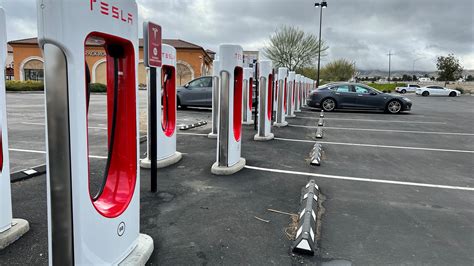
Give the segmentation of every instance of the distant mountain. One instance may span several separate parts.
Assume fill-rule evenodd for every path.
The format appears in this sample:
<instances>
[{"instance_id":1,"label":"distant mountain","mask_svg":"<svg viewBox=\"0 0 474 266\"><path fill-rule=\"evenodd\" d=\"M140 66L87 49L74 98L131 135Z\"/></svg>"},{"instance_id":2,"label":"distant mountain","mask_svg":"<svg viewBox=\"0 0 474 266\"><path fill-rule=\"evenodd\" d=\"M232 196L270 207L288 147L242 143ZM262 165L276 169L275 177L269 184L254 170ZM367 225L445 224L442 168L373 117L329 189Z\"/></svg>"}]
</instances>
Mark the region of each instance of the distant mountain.
<instances>
[{"instance_id":1,"label":"distant mountain","mask_svg":"<svg viewBox=\"0 0 474 266\"><path fill-rule=\"evenodd\" d=\"M423 77L426 73L430 78L431 76L436 77L437 75L437 71L412 71L394 70L396 71L391 71L391 77L401 77L404 75L415 75L418 77ZM388 71L376 70L357 70L358 74L358 77L388 77ZM464 70L463 72L463 76L472 75L474 76L474 70Z\"/></svg>"}]
</instances>

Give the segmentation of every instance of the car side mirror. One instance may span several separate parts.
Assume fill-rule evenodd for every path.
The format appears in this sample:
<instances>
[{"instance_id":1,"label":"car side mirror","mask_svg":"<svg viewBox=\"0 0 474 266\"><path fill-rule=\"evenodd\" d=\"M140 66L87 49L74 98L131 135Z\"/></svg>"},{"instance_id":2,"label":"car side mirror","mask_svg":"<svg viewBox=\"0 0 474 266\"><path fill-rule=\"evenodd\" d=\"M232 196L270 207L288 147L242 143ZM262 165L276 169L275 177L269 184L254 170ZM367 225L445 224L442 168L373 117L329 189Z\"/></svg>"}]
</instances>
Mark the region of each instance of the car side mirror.
<instances>
[{"instance_id":1,"label":"car side mirror","mask_svg":"<svg viewBox=\"0 0 474 266\"><path fill-rule=\"evenodd\" d=\"M378 94L375 92L370 92L370 95L374 96Z\"/></svg>"}]
</instances>

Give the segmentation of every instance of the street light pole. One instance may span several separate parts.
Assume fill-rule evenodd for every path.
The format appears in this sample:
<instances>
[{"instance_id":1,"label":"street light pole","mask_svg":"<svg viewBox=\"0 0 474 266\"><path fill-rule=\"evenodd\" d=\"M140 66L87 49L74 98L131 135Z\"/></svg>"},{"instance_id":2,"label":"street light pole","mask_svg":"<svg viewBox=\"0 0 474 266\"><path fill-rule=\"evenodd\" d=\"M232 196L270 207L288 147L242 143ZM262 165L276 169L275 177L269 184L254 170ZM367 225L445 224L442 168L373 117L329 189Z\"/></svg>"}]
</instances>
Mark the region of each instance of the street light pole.
<instances>
[{"instance_id":1,"label":"street light pole","mask_svg":"<svg viewBox=\"0 0 474 266\"><path fill-rule=\"evenodd\" d=\"M325 1L320 2L322 3L315 3L315 7L321 7L320 10L320 14L319 33L319 38L318 57L318 62L317 73L317 77L316 86L319 87L320 77L320 64L321 46L321 38L322 20L322 9L327 7L327 2Z\"/></svg>"},{"instance_id":2,"label":"street light pole","mask_svg":"<svg viewBox=\"0 0 474 266\"><path fill-rule=\"evenodd\" d=\"M395 55L391 53L391 52L390 50L388 55L389 59L389 66L388 79L388 83L390 83L391 73L391 56Z\"/></svg>"}]
</instances>

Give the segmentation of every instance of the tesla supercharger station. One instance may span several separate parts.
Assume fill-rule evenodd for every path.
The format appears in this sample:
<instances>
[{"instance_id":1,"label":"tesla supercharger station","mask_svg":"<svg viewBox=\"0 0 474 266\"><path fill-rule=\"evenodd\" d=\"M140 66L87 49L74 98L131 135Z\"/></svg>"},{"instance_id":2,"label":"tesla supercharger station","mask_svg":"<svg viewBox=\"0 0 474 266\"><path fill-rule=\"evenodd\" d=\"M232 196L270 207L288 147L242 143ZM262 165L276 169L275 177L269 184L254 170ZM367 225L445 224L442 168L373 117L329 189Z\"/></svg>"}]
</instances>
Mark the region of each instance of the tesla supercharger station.
<instances>
[{"instance_id":1,"label":"tesla supercharger station","mask_svg":"<svg viewBox=\"0 0 474 266\"><path fill-rule=\"evenodd\" d=\"M287 101L287 106L286 113L287 117L291 118L295 117L295 77L296 73L294 71L290 71L288 74L287 86L288 90Z\"/></svg>"},{"instance_id":2,"label":"tesla supercharger station","mask_svg":"<svg viewBox=\"0 0 474 266\"><path fill-rule=\"evenodd\" d=\"M302 88L301 90L302 84L302 77L300 74L296 74L295 79L295 112L301 112L301 96Z\"/></svg>"},{"instance_id":3,"label":"tesla supercharger station","mask_svg":"<svg viewBox=\"0 0 474 266\"><path fill-rule=\"evenodd\" d=\"M157 168L163 168L179 162L182 158L182 153L176 151L176 135L177 111L176 78L176 49L170 45L162 44L162 67L157 69L158 73L156 76L157 91L159 92L157 101L158 103L162 102L162 108L157 107ZM150 144L148 147L147 158L142 159L140 163L141 167L149 169L151 167L150 152ZM150 134L150 125L148 125L148 134ZM148 88L150 88L150 81L148 81ZM151 140L150 136L148 136L147 140Z\"/></svg>"},{"instance_id":4,"label":"tesla supercharger station","mask_svg":"<svg viewBox=\"0 0 474 266\"><path fill-rule=\"evenodd\" d=\"M212 173L218 175L230 175L235 173L244 168L246 161L241 156L242 127L243 71L243 51L242 47L238 45L224 44L219 47L219 58L220 62L219 71L219 104L217 150L217 160L213 165L211 169Z\"/></svg>"},{"instance_id":5,"label":"tesla supercharger station","mask_svg":"<svg viewBox=\"0 0 474 266\"><path fill-rule=\"evenodd\" d=\"M272 66L272 62L268 60L263 60L258 63L259 69L259 92L258 131L256 135L254 136L254 140L259 141L266 141L274 139L274 135L271 131L272 109L272 103L273 99L272 94L273 89L272 88L273 81Z\"/></svg>"},{"instance_id":6,"label":"tesla supercharger station","mask_svg":"<svg viewBox=\"0 0 474 266\"><path fill-rule=\"evenodd\" d=\"M208 138L216 139L217 137L218 129L218 125L219 103L219 60L214 60L213 63L212 85L212 122L211 133L208 134Z\"/></svg>"},{"instance_id":7,"label":"tesla supercharger station","mask_svg":"<svg viewBox=\"0 0 474 266\"><path fill-rule=\"evenodd\" d=\"M250 125L254 124L254 122L252 118L253 90L253 69L251 68L244 68L243 89L243 124L246 125Z\"/></svg>"},{"instance_id":8,"label":"tesla supercharger station","mask_svg":"<svg viewBox=\"0 0 474 266\"><path fill-rule=\"evenodd\" d=\"M12 216L11 190L10 177L10 168L8 144L8 133L7 120L6 103L5 80L5 68L7 57L7 47L6 26L6 22L4 10L0 7L0 250L6 247L18 239L29 230L29 225L27 221L22 219L13 219Z\"/></svg>"},{"instance_id":9,"label":"tesla supercharger station","mask_svg":"<svg viewBox=\"0 0 474 266\"><path fill-rule=\"evenodd\" d=\"M308 91L309 82L309 78L305 77L304 76L303 91L301 105L302 107L306 106L306 102Z\"/></svg>"},{"instance_id":10,"label":"tesla supercharger station","mask_svg":"<svg viewBox=\"0 0 474 266\"><path fill-rule=\"evenodd\" d=\"M274 126L279 127L284 127L288 125L285 118L286 117L287 101L287 92L288 88L287 84L288 76L288 68L284 67L280 67L278 70L278 80L277 82L278 86L276 115L276 120L274 124Z\"/></svg>"},{"instance_id":11,"label":"tesla supercharger station","mask_svg":"<svg viewBox=\"0 0 474 266\"><path fill-rule=\"evenodd\" d=\"M137 71L138 63L138 17L136 1L99 1L37 0L39 45L43 49L45 77L46 119L47 188L49 265L95 265L140 264L147 261L153 250L153 240L148 236L139 233L140 218L139 214L140 196L138 109ZM103 182L97 194L92 197L89 186L91 173L89 160L87 91L88 87L85 58L86 44L92 44L103 48L106 55L107 93L107 116L108 150Z\"/></svg>"}]
</instances>

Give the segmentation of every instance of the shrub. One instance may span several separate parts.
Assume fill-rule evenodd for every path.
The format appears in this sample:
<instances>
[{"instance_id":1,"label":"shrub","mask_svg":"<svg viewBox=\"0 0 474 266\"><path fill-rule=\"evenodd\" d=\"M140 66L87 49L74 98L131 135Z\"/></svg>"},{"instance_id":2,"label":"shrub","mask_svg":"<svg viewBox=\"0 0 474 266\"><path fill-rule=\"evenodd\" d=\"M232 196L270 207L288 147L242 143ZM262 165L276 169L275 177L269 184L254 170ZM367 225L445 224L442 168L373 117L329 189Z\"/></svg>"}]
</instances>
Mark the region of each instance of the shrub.
<instances>
[{"instance_id":1,"label":"shrub","mask_svg":"<svg viewBox=\"0 0 474 266\"><path fill-rule=\"evenodd\" d=\"M385 93L390 93L394 91L396 87L401 87L408 86L404 83L398 83L382 84L374 83L370 83L367 85Z\"/></svg>"},{"instance_id":2,"label":"shrub","mask_svg":"<svg viewBox=\"0 0 474 266\"><path fill-rule=\"evenodd\" d=\"M461 92L461 94L465 94L465 90L464 89L460 87L456 87L455 90L457 90Z\"/></svg>"},{"instance_id":3,"label":"shrub","mask_svg":"<svg viewBox=\"0 0 474 266\"><path fill-rule=\"evenodd\" d=\"M107 92L107 86L101 83L91 83L89 86L91 92L98 93L96 92L103 93Z\"/></svg>"},{"instance_id":4,"label":"shrub","mask_svg":"<svg viewBox=\"0 0 474 266\"><path fill-rule=\"evenodd\" d=\"M37 81L15 81L9 80L7 81L6 82L6 91L42 91L44 90L44 86L43 82Z\"/></svg>"}]
</instances>

